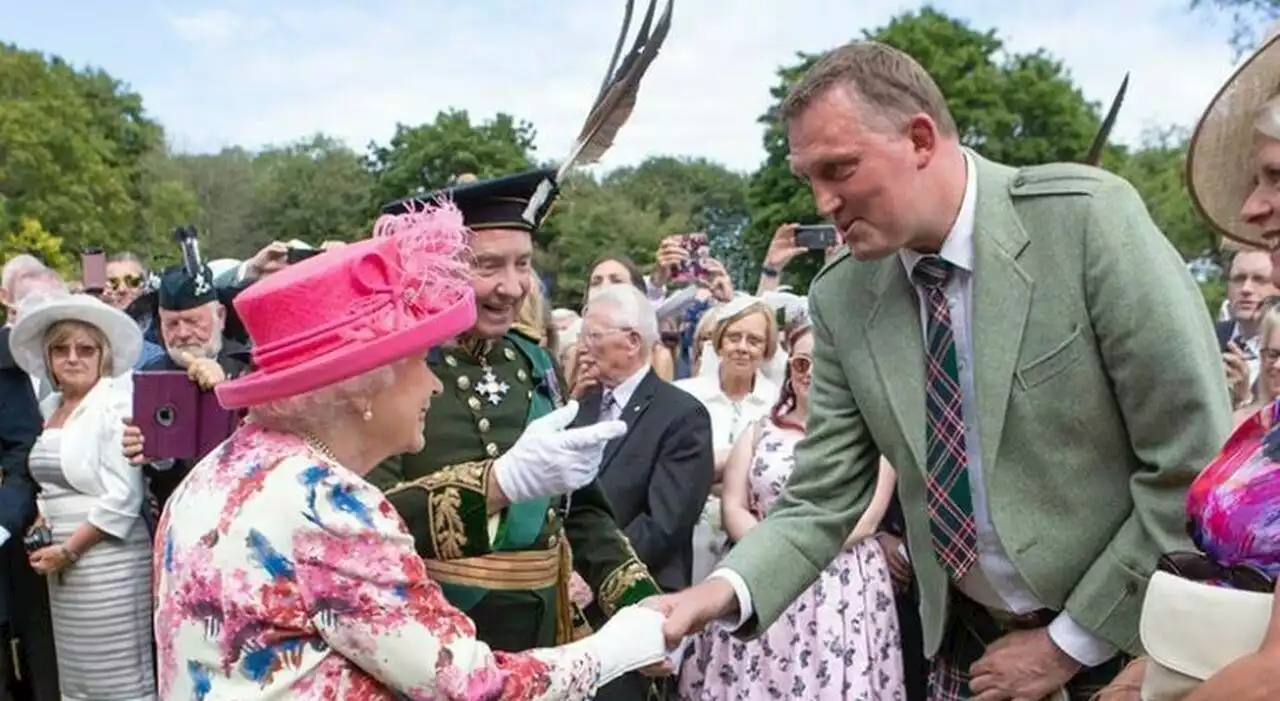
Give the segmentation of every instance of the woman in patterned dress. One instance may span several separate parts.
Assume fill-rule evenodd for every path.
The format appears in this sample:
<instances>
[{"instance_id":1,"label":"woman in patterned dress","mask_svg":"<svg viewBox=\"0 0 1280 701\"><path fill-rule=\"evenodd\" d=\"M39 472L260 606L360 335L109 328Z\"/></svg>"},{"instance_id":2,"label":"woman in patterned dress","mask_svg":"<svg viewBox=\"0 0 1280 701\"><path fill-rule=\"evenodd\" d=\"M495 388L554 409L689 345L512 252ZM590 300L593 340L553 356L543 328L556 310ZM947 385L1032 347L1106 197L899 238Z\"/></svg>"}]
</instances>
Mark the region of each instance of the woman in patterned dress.
<instances>
[{"instance_id":1,"label":"woman in patterned dress","mask_svg":"<svg viewBox=\"0 0 1280 701\"><path fill-rule=\"evenodd\" d=\"M403 522L381 492L361 477L391 454L420 451L430 397L442 388L424 359L426 352L474 325L476 309L463 252L466 231L457 208L443 203L415 213L379 218L373 239L327 252L282 271L246 290L234 303L254 343L255 372L217 387L223 406L249 409L247 424L196 466L169 501L158 526L154 571L157 590L156 632L161 699L249 701L267 699L358 701L405 699L582 699L619 674L660 660L665 654L660 614L637 607L623 610L593 636L563 647L516 653L495 652L476 639L474 623L451 605L428 575ZM528 431L512 450L527 460L476 464L483 479L505 470L516 471L535 491L554 470L597 467L604 444L626 427L614 422L567 431ZM577 410L572 405L541 419L566 424Z\"/></svg>"},{"instance_id":2,"label":"woman in patterned dress","mask_svg":"<svg viewBox=\"0 0 1280 701\"><path fill-rule=\"evenodd\" d=\"M905 699L900 643L890 575L883 552L871 536L880 522L893 490L894 474L883 462L874 502L848 539L846 549L759 639L748 642L737 639L726 629L714 624L696 636L680 677L681 698L687 701L771 701L784 698L829 701L894 701ZM731 540L740 540L767 512L784 487L794 465L794 446L804 435L813 343L808 324L802 322L788 334L789 363L780 399L769 416L758 421L737 439L725 470L722 501L724 526Z\"/></svg>"}]
</instances>

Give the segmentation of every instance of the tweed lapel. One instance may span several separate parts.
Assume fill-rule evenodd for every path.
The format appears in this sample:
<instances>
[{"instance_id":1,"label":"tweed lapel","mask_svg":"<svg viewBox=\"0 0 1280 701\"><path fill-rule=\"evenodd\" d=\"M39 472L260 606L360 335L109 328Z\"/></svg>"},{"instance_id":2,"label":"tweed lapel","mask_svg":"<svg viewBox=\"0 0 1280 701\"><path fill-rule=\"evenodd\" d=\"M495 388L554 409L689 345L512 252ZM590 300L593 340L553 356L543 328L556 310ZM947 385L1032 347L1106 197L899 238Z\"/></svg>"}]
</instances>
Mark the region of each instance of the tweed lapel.
<instances>
[{"instance_id":1,"label":"tweed lapel","mask_svg":"<svg viewBox=\"0 0 1280 701\"><path fill-rule=\"evenodd\" d=\"M1033 281L1019 263L1019 259L1029 244L1029 239L1014 208L1009 192L1017 170L990 162L972 153L978 181L974 245L974 263L971 330L974 353L974 378L977 394L984 471L990 471L995 465L996 452L1002 437L1007 406L1032 300Z\"/></svg>"},{"instance_id":2,"label":"tweed lapel","mask_svg":"<svg viewBox=\"0 0 1280 701\"><path fill-rule=\"evenodd\" d=\"M865 321L865 337L870 348L871 359L894 417L918 468L923 470L926 426L925 404L924 349L918 300L899 259L896 255L881 261L872 286L878 296ZM901 470L906 466L894 465Z\"/></svg>"}]
</instances>

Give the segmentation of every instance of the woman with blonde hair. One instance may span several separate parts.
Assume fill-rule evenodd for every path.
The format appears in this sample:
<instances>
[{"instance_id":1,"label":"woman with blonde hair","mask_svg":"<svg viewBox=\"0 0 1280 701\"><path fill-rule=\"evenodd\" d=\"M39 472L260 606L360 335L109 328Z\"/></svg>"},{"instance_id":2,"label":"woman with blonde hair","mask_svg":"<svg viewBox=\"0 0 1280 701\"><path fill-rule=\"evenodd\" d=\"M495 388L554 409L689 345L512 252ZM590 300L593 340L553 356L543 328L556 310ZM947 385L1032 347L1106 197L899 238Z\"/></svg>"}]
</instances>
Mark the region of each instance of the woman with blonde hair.
<instances>
[{"instance_id":1,"label":"woman with blonde hair","mask_svg":"<svg viewBox=\"0 0 1280 701\"><path fill-rule=\"evenodd\" d=\"M124 419L131 414L130 372L142 348L142 333L128 315L89 295L54 294L25 302L9 340L16 363L30 375L50 384L55 391L40 403L46 424L29 456L29 470L41 489L38 504L41 517L29 538L31 568L47 576L60 688L64 701L139 701L156 699L151 638L151 542L141 514L144 497L142 475L120 453Z\"/></svg>"},{"instance_id":2,"label":"woman with blonde hair","mask_svg":"<svg viewBox=\"0 0 1280 701\"><path fill-rule=\"evenodd\" d=\"M564 646L515 653L496 651L477 639L475 624L449 602L428 572L403 521L382 492L363 478L376 464L394 454L420 452L432 397L443 389L424 356L475 324L476 304L464 255L467 232L460 211L447 202L406 214L378 218L374 237L292 265L247 289L234 303L254 343L254 372L216 387L224 407L249 411L247 423L195 467L169 501L159 524L155 562L160 693L165 699L450 699L589 699L602 684L665 656L661 614L637 607L623 608L592 636ZM440 476L485 491L503 474L525 473L529 464L572 464L597 469L604 444L626 430L621 421L557 431L571 405L534 422L504 456ZM432 518L458 518L458 504L432 501ZM556 487L526 480L535 498Z\"/></svg>"},{"instance_id":3,"label":"woman with blonde hair","mask_svg":"<svg viewBox=\"0 0 1280 701\"><path fill-rule=\"evenodd\" d=\"M767 415L779 396L779 388L765 377L761 369L778 351L778 332L774 312L769 305L753 297L743 296L716 308L710 335L710 348L717 359L717 371L677 381L675 385L691 394L707 408L712 421L712 440L715 453L715 476L712 496L708 500L702 520L694 529L694 560L692 582L700 581L708 575L724 553L725 539L721 521L720 485L730 453L737 439L746 428Z\"/></svg>"}]
</instances>

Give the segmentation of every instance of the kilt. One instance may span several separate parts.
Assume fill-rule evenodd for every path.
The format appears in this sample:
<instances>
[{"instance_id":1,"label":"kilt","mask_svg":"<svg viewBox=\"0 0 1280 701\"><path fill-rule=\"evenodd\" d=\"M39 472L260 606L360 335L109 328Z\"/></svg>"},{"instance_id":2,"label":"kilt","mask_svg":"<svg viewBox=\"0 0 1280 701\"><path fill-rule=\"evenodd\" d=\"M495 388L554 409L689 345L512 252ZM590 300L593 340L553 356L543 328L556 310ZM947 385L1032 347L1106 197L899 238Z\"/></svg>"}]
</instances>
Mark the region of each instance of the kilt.
<instances>
[{"instance_id":1,"label":"kilt","mask_svg":"<svg viewBox=\"0 0 1280 701\"><path fill-rule=\"evenodd\" d=\"M971 698L968 670L985 652L985 647L1009 632L1047 627L1059 613L1046 609L1019 615L997 614L953 590L949 607L947 630L941 648L930 664L929 701L967 701ZM1066 691L1070 701L1087 701L1111 682L1130 660L1127 655L1120 654L1099 666L1083 669L1067 683Z\"/></svg>"}]
</instances>

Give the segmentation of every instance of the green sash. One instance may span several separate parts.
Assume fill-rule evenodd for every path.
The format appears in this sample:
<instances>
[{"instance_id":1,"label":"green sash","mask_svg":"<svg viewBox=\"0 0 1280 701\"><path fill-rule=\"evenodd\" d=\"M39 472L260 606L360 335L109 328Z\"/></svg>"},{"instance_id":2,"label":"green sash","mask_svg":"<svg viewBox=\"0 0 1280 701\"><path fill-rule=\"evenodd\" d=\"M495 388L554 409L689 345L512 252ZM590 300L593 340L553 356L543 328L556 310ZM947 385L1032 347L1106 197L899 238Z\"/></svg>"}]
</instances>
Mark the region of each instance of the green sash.
<instances>
[{"instance_id":1,"label":"green sash","mask_svg":"<svg viewBox=\"0 0 1280 701\"><path fill-rule=\"evenodd\" d=\"M510 504L501 520L493 545L493 551L516 551L525 549L536 541L542 530L551 499L545 498ZM543 349L516 333L510 331L505 337L530 361L535 388L531 397L525 425L553 411L558 403L559 387L550 355ZM465 612L478 604L490 591L484 588L441 582L440 586L447 599L455 606Z\"/></svg>"}]
</instances>

